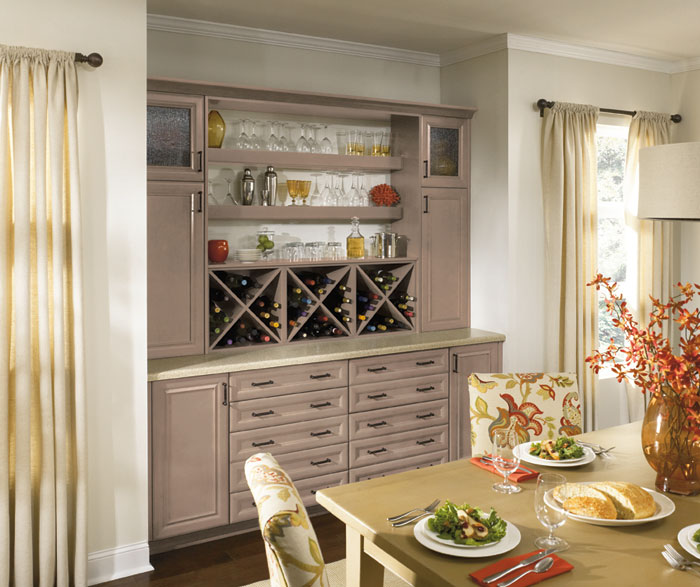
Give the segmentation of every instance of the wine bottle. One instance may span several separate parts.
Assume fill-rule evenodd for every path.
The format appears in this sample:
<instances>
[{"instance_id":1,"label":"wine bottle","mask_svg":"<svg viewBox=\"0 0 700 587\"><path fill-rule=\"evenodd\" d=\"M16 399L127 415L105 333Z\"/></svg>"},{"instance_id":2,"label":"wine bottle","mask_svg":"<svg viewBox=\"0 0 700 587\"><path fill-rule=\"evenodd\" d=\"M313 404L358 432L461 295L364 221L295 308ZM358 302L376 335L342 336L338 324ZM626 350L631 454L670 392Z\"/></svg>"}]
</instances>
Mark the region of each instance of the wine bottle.
<instances>
[{"instance_id":1,"label":"wine bottle","mask_svg":"<svg viewBox=\"0 0 700 587\"><path fill-rule=\"evenodd\" d=\"M376 326L371 324L369 324L365 329L370 332L372 332L376 331Z\"/></svg>"},{"instance_id":2,"label":"wine bottle","mask_svg":"<svg viewBox=\"0 0 700 587\"><path fill-rule=\"evenodd\" d=\"M358 314L357 317L358 320L363 321L367 320L367 316L363 314Z\"/></svg>"},{"instance_id":3,"label":"wine bottle","mask_svg":"<svg viewBox=\"0 0 700 587\"><path fill-rule=\"evenodd\" d=\"M387 331L388 329L388 327L384 324L376 324L376 328L381 331Z\"/></svg>"},{"instance_id":4,"label":"wine bottle","mask_svg":"<svg viewBox=\"0 0 700 587\"><path fill-rule=\"evenodd\" d=\"M349 314L351 313L349 311L342 308L342 307L337 306L333 308L333 311L338 314L350 315Z\"/></svg>"},{"instance_id":5,"label":"wine bottle","mask_svg":"<svg viewBox=\"0 0 700 587\"><path fill-rule=\"evenodd\" d=\"M219 289L215 288L210 288L210 299L219 302L229 302L231 297Z\"/></svg>"},{"instance_id":6,"label":"wine bottle","mask_svg":"<svg viewBox=\"0 0 700 587\"><path fill-rule=\"evenodd\" d=\"M403 293L398 296L397 295L397 300L401 302L414 302L416 301L416 297L405 293Z\"/></svg>"},{"instance_id":7,"label":"wine bottle","mask_svg":"<svg viewBox=\"0 0 700 587\"><path fill-rule=\"evenodd\" d=\"M345 285L341 284L337 286L337 288L338 290L345 293L349 293L353 290L351 288Z\"/></svg>"}]
</instances>

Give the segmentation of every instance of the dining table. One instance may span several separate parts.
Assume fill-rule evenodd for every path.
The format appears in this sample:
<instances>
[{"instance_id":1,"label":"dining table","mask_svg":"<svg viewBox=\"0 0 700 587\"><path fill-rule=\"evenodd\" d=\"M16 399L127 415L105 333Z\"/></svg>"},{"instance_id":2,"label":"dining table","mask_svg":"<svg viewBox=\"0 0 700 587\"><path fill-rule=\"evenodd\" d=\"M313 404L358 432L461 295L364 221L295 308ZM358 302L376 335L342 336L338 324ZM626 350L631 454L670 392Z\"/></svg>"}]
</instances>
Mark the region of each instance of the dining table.
<instances>
[{"instance_id":1,"label":"dining table","mask_svg":"<svg viewBox=\"0 0 700 587\"><path fill-rule=\"evenodd\" d=\"M498 493L491 488L500 477L464 459L324 489L315 494L317 502L346 525L347 587L381 587L385 567L413 586L461 586L472 583L469 575L499 560L536 551L535 538L548 534L535 515L534 502L536 480L521 481L522 492L512 494ZM665 493L675 506L675 511L666 518L635 525L604 526L568 519L555 533L569 542L569 549L556 554L573 565L573 570L545 580L551 586L606 585L627 586L664 585L700 587L700 578L688 572L673 569L660 554L668 542L688 558L692 558L678 545L677 534L685 527L700 522L700 496L684 496ZM414 524L393 528L387 517L430 504L436 499L457 504L467 503L487 511L493 506L501 517L516 526L521 536L520 542L510 551L496 556L465 558L438 553L420 544L414 535ZM641 422L636 422L582 434L576 438L614 449L604 456L600 455L588 464L567 468L520 463L536 471L562 473L568 482L611 481L629 481L645 488L654 489L656 474L644 457L641 444Z\"/></svg>"}]
</instances>

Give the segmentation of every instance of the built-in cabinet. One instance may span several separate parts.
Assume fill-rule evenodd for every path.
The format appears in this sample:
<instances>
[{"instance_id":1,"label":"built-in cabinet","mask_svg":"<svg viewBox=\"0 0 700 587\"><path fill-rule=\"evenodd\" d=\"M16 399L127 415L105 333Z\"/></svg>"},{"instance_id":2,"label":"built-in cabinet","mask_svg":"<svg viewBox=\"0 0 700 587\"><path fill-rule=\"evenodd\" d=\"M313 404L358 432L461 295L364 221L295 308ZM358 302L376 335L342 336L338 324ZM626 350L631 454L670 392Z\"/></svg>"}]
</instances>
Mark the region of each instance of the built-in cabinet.
<instances>
[{"instance_id":1,"label":"built-in cabinet","mask_svg":"<svg viewBox=\"0 0 700 587\"><path fill-rule=\"evenodd\" d=\"M469 184L469 119L459 118L428 116L422 116L422 186L429 187L467 188Z\"/></svg>"}]
</instances>

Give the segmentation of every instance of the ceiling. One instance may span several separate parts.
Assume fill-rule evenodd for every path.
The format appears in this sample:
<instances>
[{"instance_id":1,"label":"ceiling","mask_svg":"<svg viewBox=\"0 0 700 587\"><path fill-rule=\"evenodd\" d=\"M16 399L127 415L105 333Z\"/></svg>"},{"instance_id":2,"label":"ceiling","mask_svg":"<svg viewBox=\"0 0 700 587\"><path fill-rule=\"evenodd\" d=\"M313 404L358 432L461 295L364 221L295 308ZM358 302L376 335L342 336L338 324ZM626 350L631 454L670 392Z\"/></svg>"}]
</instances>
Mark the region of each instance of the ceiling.
<instances>
[{"instance_id":1,"label":"ceiling","mask_svg":"<svg viewBox=\"0 0 700 587\"><path fill-rule=\"evenodd\" d=\"M392 47L439 54L458 49L503 33L531 36L669 60L687 59L700 56L700 0L532 0L355 0L342 2L335 0L147 0L149 13Z\"/></svg>"}]
</instances>

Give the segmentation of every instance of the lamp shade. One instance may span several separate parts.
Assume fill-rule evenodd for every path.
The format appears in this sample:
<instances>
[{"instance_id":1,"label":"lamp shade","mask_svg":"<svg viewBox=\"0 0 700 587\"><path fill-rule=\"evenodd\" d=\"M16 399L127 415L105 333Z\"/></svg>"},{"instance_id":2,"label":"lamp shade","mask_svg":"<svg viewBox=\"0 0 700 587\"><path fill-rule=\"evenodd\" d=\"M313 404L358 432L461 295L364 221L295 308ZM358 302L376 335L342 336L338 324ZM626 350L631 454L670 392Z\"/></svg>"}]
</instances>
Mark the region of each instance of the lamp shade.
<instances>
[{"instance_id":1,"label":"lamp shade","mask_svg":"<svg viewBox=\"0 0 700 587\"><path fill-rule=\"evenodd\" d=\"M639 187L638 216L642 218L664 220L700 220L700 142L661 145L639 149Z\"/></svg>"}]
</instances>

